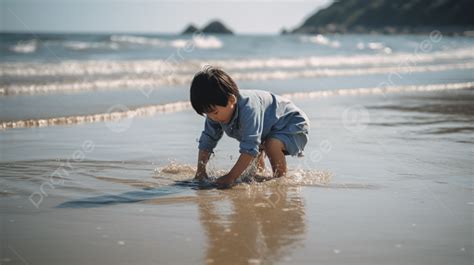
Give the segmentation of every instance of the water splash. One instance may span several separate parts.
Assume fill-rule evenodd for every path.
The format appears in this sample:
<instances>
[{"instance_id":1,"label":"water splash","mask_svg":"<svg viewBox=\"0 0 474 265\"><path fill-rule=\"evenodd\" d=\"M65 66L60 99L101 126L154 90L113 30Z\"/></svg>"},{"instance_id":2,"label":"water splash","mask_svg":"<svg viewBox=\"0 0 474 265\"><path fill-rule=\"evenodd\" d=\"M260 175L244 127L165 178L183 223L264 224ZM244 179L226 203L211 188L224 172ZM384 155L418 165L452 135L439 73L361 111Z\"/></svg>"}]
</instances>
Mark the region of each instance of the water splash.
<instances>
[{"instance_id":1,"label":"water splash","mask_svg":"<svg viewBox=\"0 0 474 265\"><path fill-rule=\"evenodd\" d=\"M271 169L267 168L260 172L258 170L257 161L256 158L235 182L238 184L259 185L259 183L269 183L269 185L303 186L324 186L329 184L333 176L331 172L327 171L302 169L289 169L285 177L277 178L273 178ZM158 179L162 184L169 185L177 181L181 184L189 184L190 186L197 187L196 183L193 184L192 178L193 178L197 168L187 164L181 164L176 162L172 162L167 165L155 169L153 178ZM208 165L207 170L209 178L202 183L204 187L206 187L213 184L217 178L228 173L228 170L216 168L211 159Z\"/></svg>"}]
</instances>

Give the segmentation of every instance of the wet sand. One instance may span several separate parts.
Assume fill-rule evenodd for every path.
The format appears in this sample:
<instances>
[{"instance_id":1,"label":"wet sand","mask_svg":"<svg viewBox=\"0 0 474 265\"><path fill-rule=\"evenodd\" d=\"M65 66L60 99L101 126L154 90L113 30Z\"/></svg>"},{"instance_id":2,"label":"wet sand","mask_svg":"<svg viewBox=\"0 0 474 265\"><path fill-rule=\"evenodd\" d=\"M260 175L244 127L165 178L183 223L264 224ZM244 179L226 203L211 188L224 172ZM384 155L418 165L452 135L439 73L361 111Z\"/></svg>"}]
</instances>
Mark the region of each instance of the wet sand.
<instances>
[{"instance_id":1,"label":"wet sand","mask_svg":"<svg viewBox=\"0 0 474 265\"><path fill-rule=\"evenodd\" d=\"M310 140L304 159L288 158L292 177L260 183L241 184L228 191L176 184L192 177L196 144L193 135L199 134L201 122L189 111L136 118L129 130L115 135L102 123L40 128L15 129L4 131L0 136L2 146L1 179L1 264L328 264L472 264L473 260L473 153L474 90L418 92L400 94L345 96L316 99L297 99L296 104L306 111L312 122ZM218 148L211 168L218 172L226 169L235 161L237 142L226 137ZM45 192L37 208L30 200L31 194L39 191L42 186ZM78 149L85 155L81 161L68 161ZM58 168L64 169L68 174L50 176ZM76 203L86 200L93 204ZM173 128L166 127L172 121Z\"/></svg>"}]
</instances>

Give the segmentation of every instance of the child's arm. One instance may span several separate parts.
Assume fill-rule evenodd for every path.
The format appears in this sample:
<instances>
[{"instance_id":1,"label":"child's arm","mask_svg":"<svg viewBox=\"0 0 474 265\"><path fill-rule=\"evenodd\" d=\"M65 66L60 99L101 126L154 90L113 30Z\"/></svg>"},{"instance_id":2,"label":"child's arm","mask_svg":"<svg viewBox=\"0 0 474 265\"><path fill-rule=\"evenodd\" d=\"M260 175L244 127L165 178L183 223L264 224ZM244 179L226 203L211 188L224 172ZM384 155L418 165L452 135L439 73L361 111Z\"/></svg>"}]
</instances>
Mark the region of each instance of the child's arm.
<instances>
[{"instance_id":1,"label":"child's arm","mask_svg":"<svg viewBox=\"0 0 474 265\"><path fill-rule=\"evenodd\" d=\"M197 169L195 179L202 180L209 177L206 172L206 165L209 159L210 155L217 144L217 143L221 138L223 134L223 131L221 127L218 123L206 118L204 131L203 131L199 140L199 149Z\"/></svg>"},{"instance_id":2,"label":"child's arm","mask_svg":"<svg viewBox=\"0 0 474 265\"><path fill-rule=\"evenodd\" d=\"M233 167L228 174L221 177L216 180L216 182L220 187L224 187L225 188L230 186L244 171L250 164L251 162L254 158L252 155L245 153L241 153L240 157L239 158Z\"/></svg>"},{"instance_id":3,"label":"child's arm","mask_svg":"<svg viewBox=\"0 0 474 265\"><path fill-rule=\"evenodd\" d=\"M208 176L206 170L206 165L209 159L211 153L205 150L199 150L198 156L197 169L195 177L196 180L202 180L209 177Z\"/></svg>"},{"instance_id":4,"label":"child's arm","mask_svg":"<svg viewBox=\"0 0 474 265\"><path fill-rule=\"evenodd\" d=\"M263 131L263 125L264 109L260 104L260 100L259 103L247 104L240 109L239 114L242 136L239 146L241 155L229 173L221 177L216 181L218 185L225 188L230 186L243 172L250 164L253 159L258 156L259 152L260 139Z\"/></svg>"}]
</instances>

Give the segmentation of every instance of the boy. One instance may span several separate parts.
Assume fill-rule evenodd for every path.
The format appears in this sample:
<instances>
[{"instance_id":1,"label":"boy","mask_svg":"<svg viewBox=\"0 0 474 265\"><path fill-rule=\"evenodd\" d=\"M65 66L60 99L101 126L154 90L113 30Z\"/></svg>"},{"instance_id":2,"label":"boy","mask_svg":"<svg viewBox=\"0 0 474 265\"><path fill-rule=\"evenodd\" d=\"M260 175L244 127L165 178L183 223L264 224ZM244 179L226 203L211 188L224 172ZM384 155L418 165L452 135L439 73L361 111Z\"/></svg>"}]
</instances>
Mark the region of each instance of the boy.
<instances>
[{"instance_id":1,"label":"boy","mask_svg":"<svg viewBox=\"0 0 474 265\"><path fill-rule=\"evenodd\" d=\"M285 155L301 156L308 139L309 121L306 115L289 100L265 91L255 90L239 90L236 84L229 75L220 69L208 66L194 76L190 90L190 100L195 111L200 115L206 115L205 127L199 140L199 149L197 170L195 180L202 180L208 177L206 171L206 165L213 150L222 136L224 131L229 137L237 139L240 143L240 156L230 172L216 180L216 184L220 187L230 187L233 183L251 163L253 159L258 158L258 170L265 169L263 150L269 158L273 172L274 177L282 177L287 173Z\"/></svg>"}]
</instances>

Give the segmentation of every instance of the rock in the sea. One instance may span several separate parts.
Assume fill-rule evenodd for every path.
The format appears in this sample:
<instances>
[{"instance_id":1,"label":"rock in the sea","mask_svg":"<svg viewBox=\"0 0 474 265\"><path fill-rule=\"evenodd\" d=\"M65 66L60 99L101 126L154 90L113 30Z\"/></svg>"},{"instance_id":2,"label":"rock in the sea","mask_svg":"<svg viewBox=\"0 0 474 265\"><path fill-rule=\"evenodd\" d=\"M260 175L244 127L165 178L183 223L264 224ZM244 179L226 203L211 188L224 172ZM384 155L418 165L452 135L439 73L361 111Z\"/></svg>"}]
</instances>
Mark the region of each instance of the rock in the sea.
<instances>
[{"instance_id":1,"label":"rock in the sea","mask_svg":"<svg viewBox=\"0 0 474 265\"><path fill-rule=\"evenodd\" d=\"M217 20L213 21L212 21L201 30L204 33L227 34L233 34L233 32L229 29L221 22Z\"/></svg>"},{"instance_id":2,"label":"rock in the sea","mask_svg":"<svg viewBox=\"0 0 474 265\"><path fill-rule=\"evenodd\" d=\"M288 30L286 28L282 28L280 31L280 34L283 35L289 34Z\"/></svg>"},{"instance_id":3,"label":"rock in the sea","mask_svg":"<svg viewBox=\"0 0 474 265\"><path fill-rule=\"evenodd\" d=\"M189 24L186 28L182 33L183 34L192 34L199 31L199 29L193 24Z\"/></svg>"}]
</instances>

